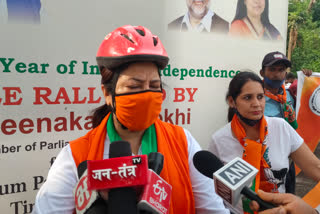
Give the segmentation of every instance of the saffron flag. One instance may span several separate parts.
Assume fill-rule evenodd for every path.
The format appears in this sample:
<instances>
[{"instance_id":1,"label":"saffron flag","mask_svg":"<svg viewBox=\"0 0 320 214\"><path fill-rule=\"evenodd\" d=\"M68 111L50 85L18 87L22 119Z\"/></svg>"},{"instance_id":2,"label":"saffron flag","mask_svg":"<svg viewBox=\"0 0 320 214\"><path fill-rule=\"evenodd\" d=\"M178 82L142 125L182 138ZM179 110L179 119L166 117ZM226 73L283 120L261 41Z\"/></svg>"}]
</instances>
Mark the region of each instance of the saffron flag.
<instances>
[{"instance_id":1,"label":"saffron flag","mask_svg":"<svg viewBox=\"0 0 320 214\"><path fill-rule=\"evenodd\" d=\"M311 206L311 207L315 208L319 206L320 206L320 181L314 188L303 197L303 200Z\"/></svg>"},{"instance_id":2,"label":"saffron flag","mask_svg":"<svg viewBox=\"0 0 320 214\"><path fill-rule=\"evenodd\" d=\"M302 72L298 72L298 85L296 107L296 111L297 117L298 127L297 131L311 150L314 152L320 140L320 131L319 133L320 127L320 73L313 73L310 77L306 77Z\"/></svg>"}]
</instances>

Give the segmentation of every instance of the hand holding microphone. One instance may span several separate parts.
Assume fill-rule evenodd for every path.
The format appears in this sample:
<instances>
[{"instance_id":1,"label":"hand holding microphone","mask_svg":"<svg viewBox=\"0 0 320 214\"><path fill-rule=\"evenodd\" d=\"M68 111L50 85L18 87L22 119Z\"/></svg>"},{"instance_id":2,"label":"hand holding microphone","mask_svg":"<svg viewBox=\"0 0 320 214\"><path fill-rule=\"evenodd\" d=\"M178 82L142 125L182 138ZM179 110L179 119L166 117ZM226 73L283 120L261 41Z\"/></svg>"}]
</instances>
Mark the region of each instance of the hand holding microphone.
<instances>
[{"instance_id":1,"label":"hand holding microphone","mask_svg":"<svg viewBox=\"0 0 320 214\"><path fill-rule=\"evenodd\" d=\"M302 214L300 213L309 214L318 214L318 212L300 198L292 194L278 193L268 193L261 190L259 190L258 193L259 197L265 201L278 205L279 207L259 212L259 214ZM250 208L254 211L258 211L260 207L258 203L255 201L251 201L250 206Z\"/></svg>"}]
</instances>

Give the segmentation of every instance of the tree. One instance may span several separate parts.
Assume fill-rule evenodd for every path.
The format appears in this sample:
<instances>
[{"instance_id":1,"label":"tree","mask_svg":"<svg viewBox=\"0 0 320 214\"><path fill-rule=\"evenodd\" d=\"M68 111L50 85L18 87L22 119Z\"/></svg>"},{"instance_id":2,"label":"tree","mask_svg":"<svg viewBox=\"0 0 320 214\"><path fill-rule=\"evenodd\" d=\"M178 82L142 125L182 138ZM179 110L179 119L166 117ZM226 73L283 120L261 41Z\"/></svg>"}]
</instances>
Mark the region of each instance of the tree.
<instances>
[{"instance_id":1,"label":"tree","mask_svg":"<svg viewBox=\"0 0 320 214\"><path fill-rule=\"evenodd\" d=\"M292 66L291 70L295 72L304 68L312 69L314 73L315 72L320 72L320 28L319 30L320 22L320 5L319 1L313 0L303 0L299 1L295 0L289 0L288 26L287 45L287 53L288 57L292 62Z\"/></svg>"}]
</instances>

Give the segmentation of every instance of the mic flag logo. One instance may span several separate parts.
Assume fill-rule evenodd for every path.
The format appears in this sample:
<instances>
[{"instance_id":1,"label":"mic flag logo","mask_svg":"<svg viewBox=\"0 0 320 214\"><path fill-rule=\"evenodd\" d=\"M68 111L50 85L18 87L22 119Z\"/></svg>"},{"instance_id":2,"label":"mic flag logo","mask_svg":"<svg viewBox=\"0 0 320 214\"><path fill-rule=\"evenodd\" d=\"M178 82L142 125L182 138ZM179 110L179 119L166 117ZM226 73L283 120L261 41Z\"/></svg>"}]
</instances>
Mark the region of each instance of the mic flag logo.
<instances>
[{"instance_id":1,"label":"mic flag logo","mask_svg":"<svg viewBox=\"0 0 320 214\"><path fill-rule=\"evenodd\" d=\"M239 161L237 161L231 165L219 174L220 176L230 183L230 184L235 185L252 172L252 169L251 169L247 167Z\"/></svg>"},{"instance_id":2,"label":"mic flag logo","mask_svg":"<svg viewBox=\"0 0 320 214\"><path fill-rule=\"evenodd\" d=\"M108 189L133 186L136 187L141 187L147 184L147 179L146 175L148 171L148 164L146 155L140 155L138 156L127 156L123 157L106 159L102 160L96 160L88 161L88 189L91 190Z\"/></svg>"},{"instance_id":3,"label":"mic flag logo","mask_svg":"<svg viewBox=\"0 0 320 214\"><path fill-rule=\"evenodd\" d=\"M153 185L155 195L160 195L160 203L161 201L166 199L168 194L167 193L165 190L165 189L163 186L161 187L158 185L164 183L160 180L159 179L156 183L156 184Z\"/></svg>"},{"instance_id":4,"label":"mic flag logo","mask_svg":"<svg viewBox=\"0 0 320 214\"><path fill-rule=\"evenodd\" d=\"M128 166L125 164L121 165L123 166L119 166L117 171L113 171L113 170L109 168L105 169L97 170L92 170L93 175L92 175L94 179L98 179L98 180L102 181L102 177L104 177L108 179L109 180L111 180L111 175L118 175L122 178L127 178L131 176L136 177L136 171L135 171L137 167L136 165L134 166Z\"/></svg>"},{"instance_id":5,"label":"mic flag logo","mask_svg":"<svg viewBox=\"0 0 320 214\"><path fill-rule=\"evenodd\" d=\"M88 189L88 182L87 169L83 174L74 190L75 203L76 209L76 213L79 214L84 214L91 206L96 200L98 198L98 194L96 191L92 191Z\"/></svg>"},{"instance_id":6,"label":"mic flag logo","mask_svg":"<svg viewBox=\"0 0 320 214\"><path fill-rule=\"evenodd\" d=\"M246 186L250 186L252 181L255 177L258 172L258 170L248 163L241 158L237 157L221 168L213 174L214 179L215 181L215 185L216 193L221 197L231 206L237 204L240 198L240 193L242 189Z\"/></svg>"},{"instance_id":7,"label":"mic flag logo","mask_svg":"<svg viewBox=\"0 0 320 214\"><path fill-rule=\"evenodd\" d=\"M139 157L133 157L132 159L132 163L135 164L141 164L142 162L142 158L138 156Z\"/></svg>"},{"instance_id":8,"label":"mic flag logo","mask_svg":"<svg viewBox=\"0 0 320 214\"><path fill-rule=\"evenodd\" d=\"M79 210L83 210L89 202L91 197L92 192L90 191L88 191L87 182L87 176L83 176L79 182L76 188L75 193L75 198L76 208Z\"/></svg>"},{"instance_id":9,"label":"mic flag logo","mask_svg":"<svg viewBox=\"0 0 320 214\"><path fill-rule=\"evenodd\" d=\"M172 190L172 186L169 184L153 171L149 169L148 171L147 178L148 182L146 186L144 188L143 193L140 200L138 204L138 210L143 211L148 211L152 213L167 214L169 213L170 202Z\"/></svg>"}]
</instances>

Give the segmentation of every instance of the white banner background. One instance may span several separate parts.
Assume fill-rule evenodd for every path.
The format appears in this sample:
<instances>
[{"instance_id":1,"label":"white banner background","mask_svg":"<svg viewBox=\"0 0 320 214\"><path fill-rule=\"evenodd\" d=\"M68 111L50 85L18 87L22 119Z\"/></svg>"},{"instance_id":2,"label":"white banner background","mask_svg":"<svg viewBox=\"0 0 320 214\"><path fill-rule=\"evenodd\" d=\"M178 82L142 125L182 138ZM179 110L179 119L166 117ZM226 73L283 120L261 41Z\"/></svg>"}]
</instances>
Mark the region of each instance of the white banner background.
<instances>
[{"instance_id":1,"label":"white banner background","mask_svg":"<svg viewBox=\"0 0 320 214\"><path fill-rule=\"evenodd\" d=\"M100 91L100 75L84 74L83 64L95 65L95 55L99 45L105 35L117 27L127 24L145 26L161 38L169 54L171 68L202 69L207 70L211 66L213 71L218 70L236 71L248 68L258 73L264 55L268 52L276 50L285 52L285 40L275 42L235 39L224 36L206 34L167 32L167 23L186 13L185 0L174 1L140 0L131 1L115 0L104 1L96 0L87 1L83 0L43 0L41 12L41 24L6 23L0 25L0 58L8 64L9 57L15 59L9 67L10 72L5 72L5 65L0 62L0 166L1 170L0 185L0 201L1 213L10 213L19 214L31 212L37 190L44 181L51 164L65 142L78 138L86 133L84 126L87 122L86 118L91 110L104 103L102 98L99 103L88 104L88 99L97 100L103 95ZM227 107L225 100L226 91L230 78L185 77L183 81L178 77L162 76L167 94L161 115L190 130L203 148L207 147L211 134L226 123ZM281 34L286 39L287 12L288 2L270 0L269 18ZM212 0L211 8L230 23L235 13L236 0ZM50 100L59 104L48 104L41 99L42 104L36 104L36 87L43 87L51 90ZM39 73L18 72L16 66L20 62L35 68L35 62L38 66ZM71 103L75 100L75 91L79 89L79 100L86 98L85 104L63 104L67 97L63 92L64 88ZM52 130L47 132L47 125L42 125L42 131L37 130L38 118L51 120ZM181 102L173 102L183 98L174 92L178 91L184 89L185 100ZM73 114L75 119L80 117L79 122L80 128L71 124ZM185 114L185 124L182 124L182 114L176 122L176 112ZM68 69L63 75L57 71L57 66ZM15 102L22 98L20 105L6 105L10 101ZM45 68L46 73L41 73L41 64L50 64ZM186 88L190 88L194 101L190 100ZM75 61L73 71L69 67L70 61ZM57 128L66 130L54 131L54 126L58 124ZM41 141L47 143L40 149ZM56 99L59 90L61 98ZM31 132L26 134L21 132Z\"/></svg>"}]
</instances>

